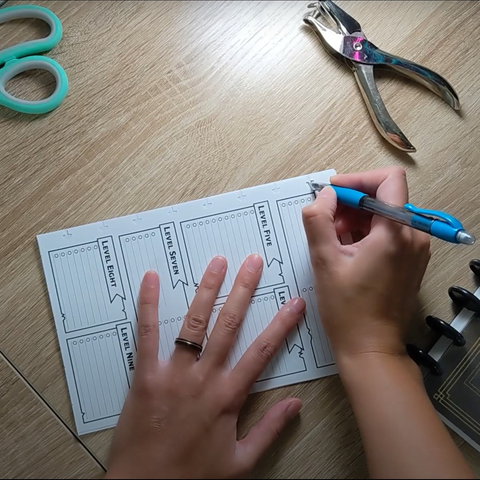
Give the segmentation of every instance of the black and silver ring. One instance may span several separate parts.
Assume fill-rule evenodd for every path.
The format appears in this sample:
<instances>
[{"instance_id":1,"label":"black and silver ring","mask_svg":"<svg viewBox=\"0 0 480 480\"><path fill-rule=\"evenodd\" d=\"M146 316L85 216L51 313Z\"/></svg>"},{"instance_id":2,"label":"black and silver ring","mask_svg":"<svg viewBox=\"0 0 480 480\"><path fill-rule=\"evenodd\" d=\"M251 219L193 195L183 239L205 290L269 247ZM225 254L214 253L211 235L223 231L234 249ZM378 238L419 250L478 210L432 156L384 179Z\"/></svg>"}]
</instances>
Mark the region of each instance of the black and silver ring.
<instances>
[{"instance_id":1,"label":"black and silver ring","mask_svg":"<svg viewBox=\"0 0 480 480\"><path fill-rule=\"evenodd\" d=\"M180 345L195 349L196 350L198 355L200 355L203 349L202 345L180 337L175 338L175 345Z\"/></svg>"}]
</instances>

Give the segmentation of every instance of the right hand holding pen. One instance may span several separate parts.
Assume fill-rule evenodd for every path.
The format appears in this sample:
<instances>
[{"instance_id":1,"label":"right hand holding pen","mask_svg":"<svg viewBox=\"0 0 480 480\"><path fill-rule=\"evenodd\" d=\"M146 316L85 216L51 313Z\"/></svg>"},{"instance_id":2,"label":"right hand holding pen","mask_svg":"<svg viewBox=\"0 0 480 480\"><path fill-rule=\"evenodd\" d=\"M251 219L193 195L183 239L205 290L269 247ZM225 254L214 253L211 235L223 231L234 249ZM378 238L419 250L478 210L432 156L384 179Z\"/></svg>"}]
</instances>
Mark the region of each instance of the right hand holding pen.
<instances>
[{"instance_id":1,"label":"right hand holding pen","mask_svg":"<svg viewBox=\"0 0 480 480\"><path fill-rule=\"evenodd\" d=\"M337 363L345 355L368 353L379 353L399 355L405 352L405 337L415 300L430 257L430 237L426 234L384 218L369 215L337 204L335 190L327 187L317 194L317 200L303 210L303 220L308 240L315 277L319 311L324 327L333 347ZM331 177L331 183L359 190L390 204L403 205L408 202L408 189L404 170L396 166L380 170ZM360 232L361 239L351 245L342 245L337 236L349 233L356 234Z\"/></svg>"}]
</instances>

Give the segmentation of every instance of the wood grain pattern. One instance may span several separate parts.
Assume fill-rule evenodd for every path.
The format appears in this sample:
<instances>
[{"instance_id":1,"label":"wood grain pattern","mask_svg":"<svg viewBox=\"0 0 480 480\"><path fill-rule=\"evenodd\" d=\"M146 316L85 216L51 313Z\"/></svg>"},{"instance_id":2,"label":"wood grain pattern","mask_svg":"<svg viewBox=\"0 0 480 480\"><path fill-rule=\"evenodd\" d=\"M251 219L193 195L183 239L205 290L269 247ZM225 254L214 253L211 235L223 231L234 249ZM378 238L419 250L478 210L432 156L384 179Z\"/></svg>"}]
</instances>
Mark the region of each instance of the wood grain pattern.
<instances>
[{"instance_id":1,"label":"wood grain pattern","mask_svg":"<svg viewBox=\"0 0 480 480\"><path fill-rule=\"evenodd\" d=\"M463 108L459 116L430 91L398 76L379 75L379 89L392 116L419 151L413 155L402 154L385 143L372 124L351 72L327 54L312 31L301 24L308 2L170 2L49 1L36 3L46 5L63 20L64 39L50 54L66 69L70 82L70 93L60 108L47 116L32 118L0 109L0 189L2 229L0 235L0 346L56 410L73 427L63 370L34 235L57 230L333 167L339 172L353 172L394 164L406 167L413 203L451 212L477 233L480 224L478 155L480 132L480 95L477 54L480 46L480 4L476 2L339 2L362 24L371 41L386 50L422 64L443 74L457 89ZM306 476L366 476L365 462L357 429L338 377L252 396L242 431L275 400L289 394L301 395L305 403L303 415L259 468L259 477ZM411 335L426 347L435 340L420 323L427 312L449 319L454 315L445 292L452 283L471 288L475 285L467 266L469 258L480 257L480 247L466 248L433 241L433 257L422 289L418 315L418 329ZM0 28L0 44L19 41L22 35L41 36L41 27L27 20ZM44 77L34 75L12 83L10 90L37 98L50 87ZM105 462L112 431L83 437L84 442Z\"/></svg>"},{"instance_id":2,"label":"wood grain pattern","mask_svg":"<svg viewBox=\"0 0 480 480\"><path fill-rule=\"evenodd\" d=\"M92 458L84 448L75 438L45 406L34 393L7 363L4 358L0 355L0 478L99 478L104 474L104 470Z\"/></svg>"}]
</instances>

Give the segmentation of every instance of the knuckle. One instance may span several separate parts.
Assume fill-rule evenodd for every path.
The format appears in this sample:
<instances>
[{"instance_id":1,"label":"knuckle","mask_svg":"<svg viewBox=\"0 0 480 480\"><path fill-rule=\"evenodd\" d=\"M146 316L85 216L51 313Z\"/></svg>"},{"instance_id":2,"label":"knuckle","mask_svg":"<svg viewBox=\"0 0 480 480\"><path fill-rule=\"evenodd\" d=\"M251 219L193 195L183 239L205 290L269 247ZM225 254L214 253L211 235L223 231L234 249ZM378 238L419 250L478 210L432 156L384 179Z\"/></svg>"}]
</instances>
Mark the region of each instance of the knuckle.
<instances>
[{"instance_id":1,"label":"knuckle","mask_svg":"<svg viewBox=\"0 0 480 480\"><path fill-rule=\"evenodd\" d=\"M153 332L154 331L154 327L152 324L148 323L140 323L138 326L138 335L143 338L149 337Z\"/></svg>"},{"instance_id":2,"label":"knuckle","mask_svg":"<svg viewBox=\"0 0 480 480\"><path fill-rule=\"evenodd\" d=\"M303 221L305 224L309 224L317 220L323 216L324 212L319 208L317 204L313 203L302 209L302 217Z\"/></svg>"},{"instance_id":3,"label":"knuckle","mask_svg":"<svg viewBox=\"0 0 480 480\"><path fill-rule=\"evenodd\" d=\"M150 296L144 294L139 296L139 301L138 299L139 306L140 306L144 307L154 305L154 303L150 297Z\"/></svg>"},{"instance_id":4,"label":"knuckle","mask_svg":"<svg viewBox=\"0 0 480 480\"><path fill-rule=\"evenodd\" d=\"M283 331L288 330L294 319L296 319L299 314L295 313L291 308L282 308L278 313L275 318L275 324Z\"/></svg>"},{"instance_id":5,"label":"knuckle","mask_svg":"<svg viewBox=\"0 0 480 480\"><path fill-rule=\"evenodd\" d=\"M310 257L312 266L314 272L320 272L326 269L330 269L330 268L334 262L334 257L325 253L324 249L320 246L312 246L310 249Z\"/></svg>"},{"instance_id":6,"label":"knuckle","mask_svg":"<svg viewBox=\"0 0 480 480\"><path fill-rule=\"evenodd\" d=\"M201 284L201 288L208 292L215 292L219 289L218 283L218 279L213 276L209 275L204 277Z\"/></svg>"},{"instance_id":7,"label":"knuckle","mask_svg":"<svg viewBox=\"0 0 480 480\"><path fill-rule=\"evenodd\" d=\"M227 413L225 412L235 411L237 408L240 409L242 405L239 405L239 400L243 400L237 393L235 388L227 389L226 387L216 394L212 402L215 411Z\"/></svg>"},{"instance_id":8,"label":"knuckle","mask_svg":"<svg viewBox=\"0 0 480 480\"><path fill-rule=\"evenodd\" d=\"M416 249L419 255L426 259L428 263L431 257L431 245L430 236L422 233L422 234L418 235L416 239Z\"/></svg>"},{"instance_id":9,"label":"knuckle","mask_svg":"<svg viewBox=\"0 0 480 480\"><path fill-rule=\"evenodd\" d=\"M272 429L272 437L274 440L274 441L278 440L281 436L281 431L277 426L273 426Z\"/></svg>"},{"instance_id":10,"label":"knuckle","mask_svg":"<svg viewBox=\"0 0 480 480\"><path fill-rule=\"evenodd\" d=\"M153 431L160 432L164 430L167 422L166 423L166 418L163 416L154 415L149 418L149 420L150 426Z\"/></svg>"},{"instance_id":11,"label":"knuckle","mask_svg":"<svg viewBox=\"0 0 480 480\"><path fill-rule=\"evenodd\" d=\"M378 247L381 252L388 258L392 258L398 256L399 252L403 247L398 238L394 239L386 237L384 242L379 243Z\"/></svg>"},{"instance_id":12,"label":"knuckle","mask_svg":"<svg viewBox=\"0 0 480 480\"><path fill-rule=\"evenodd\" d=\"M258 282L257 278L253 278L249 275L245 275L238 279L238 287L245 290L249 291L253 291L257 288Z\"/></svg>"},{"instance_id":13,"label":"knuckle","mask_svg":"<svg viewBox=\"0 0 480 480\"><path fill-rule=\"evenodd\" d=\"M274 356L276 352L276 350L275 346L271 341L267 340L263 340L258 344L257 351L257 355L264 361L270 361Z\"/></svg>"},{"instance_id":14,"label":"knuckle","mask_svg":"<svg viewBox=\"0 0 480 480\"><path fill-rule=\"evenodd\" d=\"M241 319L239 315L236 312L230 311L224 314L222 318L222 328L225 334L229 334L236 333L240 325Z\"/></svg>"},{"instance_id":15,"label":"knuckle","mask_svg":"<svg viewBox=\"0 0 480 480\"><path fill-rule=\"evenodd\" d=\"M146 399L150 398L154 396L156 390L155 383L150 377L143 375L138 375L135 381L134 385L134 389L135 393L141 397L142 399Z\"/></svg>"},{"instance_id":16,"label":"knuckle","mask_svg":"<svg viewBox=\"0 0 480 480\"><path fill-rule=\"evenodd\" d=\"M207 329L208 320L204 315L193 313L195 314L188 314L186 318L186 326L190 331L203 333Z\"/></svg>"},{"instance_id":17,"label":"knuckle","mask_svg":"<svg viewBox=\"0 0 480 480\"><path fill-rule=\"evenodd\" d=\"M405 247L411 245L413 242L412 234L410 230L406 227L402 227L398 236L397 237L398 242L400 246Z\"/></svg>"},{"instance_id":18,"label":"knuckle","mask_svg":"<svg viewBox=\"0 0 480 480\"><path fill-rule=\"evenodd\" d=\"M403 167L395 165L396 166L393 166L389 167L389 169L392 175L393 175L406 178L406 171Z\"/></svg>"},{"instance_id":19,"label":"knuckle","mask_svg":"<svg viewBox=\"0 0 480 480\"><path fill-rule=\"evenodd\" d=\"M421 250L427 252L429 255L430 253L430 249L431 245L430 236L426 234L422 234L419 238L418 242Z\"/></svg>"}]
</instances>

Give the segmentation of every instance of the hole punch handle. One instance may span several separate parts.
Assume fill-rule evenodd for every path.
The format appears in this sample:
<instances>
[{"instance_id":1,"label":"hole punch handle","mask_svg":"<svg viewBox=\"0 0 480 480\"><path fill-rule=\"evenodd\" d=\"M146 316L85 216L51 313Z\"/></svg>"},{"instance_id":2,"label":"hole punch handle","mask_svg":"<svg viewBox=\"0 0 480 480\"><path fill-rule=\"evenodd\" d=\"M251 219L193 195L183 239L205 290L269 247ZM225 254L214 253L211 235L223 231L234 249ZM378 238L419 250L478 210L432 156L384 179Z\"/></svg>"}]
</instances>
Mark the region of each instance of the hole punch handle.
<instances>
[{"instance_id":1,"label":"hole punch handle","mask_svg":"<svg viewBox=\"0 0 480 480\"><path fill-rule=\"evenodd\" d=\"M458 95L450 83L442 76L428 68L398 56L393 55L380 49L365 38L352 35L344 37L343 51L343 55L349 59L360 64L383 66L390 68L405 76L410 78L429 89L440 97L451 107L456 110L460 110L460 103Z\"/></svg>"},{"instance_id":2,"label":"hole punch handle","mask_svg":"<svg viewBox=\"0 0 480 480\"><path fill-rule=\"evenodd\" d=\"M370 115L379 133L391 144L402 151L409 152L417 151L390 116L381 97L375 82L373 66L371 65L358 64L352 63L352 67L355 78Z\"/></svg>"}]
</instances>

